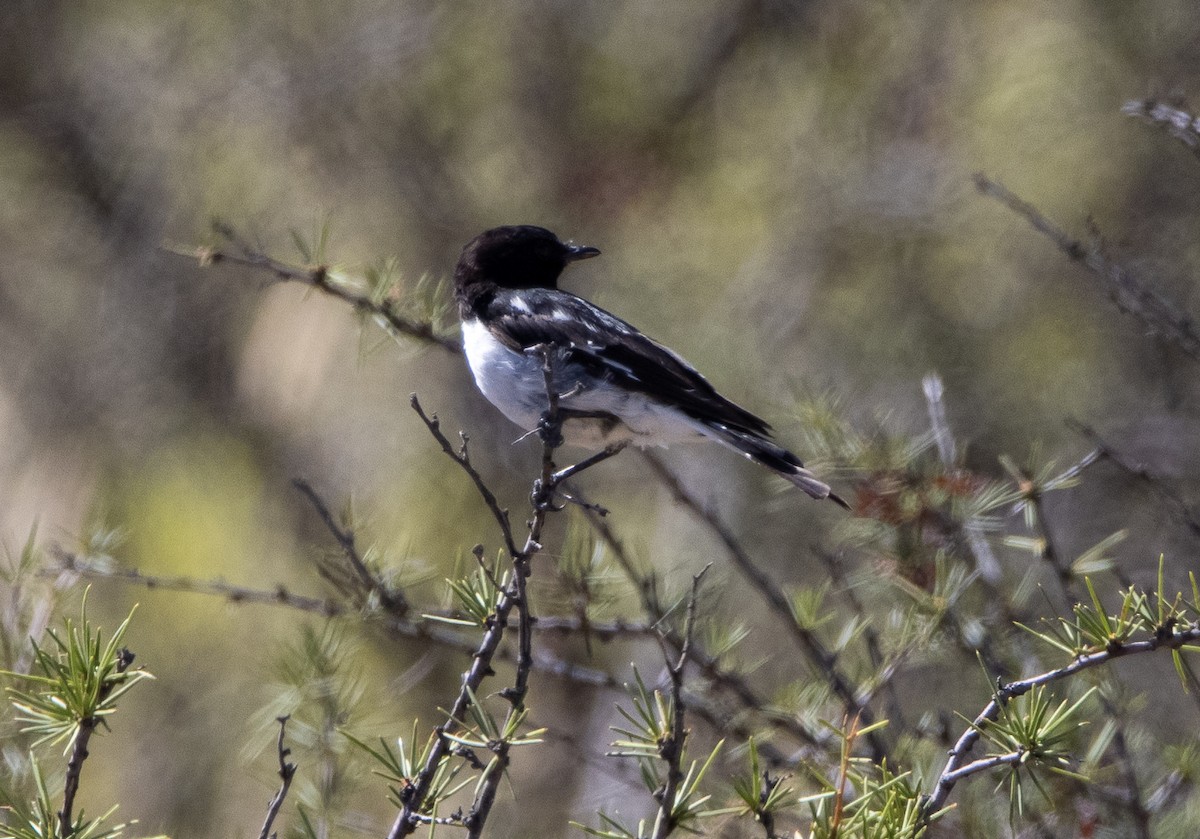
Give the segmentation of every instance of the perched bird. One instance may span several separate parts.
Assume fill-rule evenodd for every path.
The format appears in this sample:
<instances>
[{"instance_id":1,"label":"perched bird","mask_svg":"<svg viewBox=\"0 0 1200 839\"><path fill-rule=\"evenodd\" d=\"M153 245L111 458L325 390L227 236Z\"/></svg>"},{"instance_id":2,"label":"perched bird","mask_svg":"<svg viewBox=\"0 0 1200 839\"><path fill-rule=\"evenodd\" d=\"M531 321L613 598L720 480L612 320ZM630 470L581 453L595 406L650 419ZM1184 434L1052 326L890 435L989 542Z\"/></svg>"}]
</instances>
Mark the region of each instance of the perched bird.
<instances>
[{"instance_id":1,"label":"perched bird","mask_svg":"<svg viewBox=\"0 0 1200 839\"><path fill-rule=\"evenodd\" d=\"M553 350L550 363L564 441L581 447L613 449L631 443L644 447L701 439L714 440L781 475L815 499L828 498L845 507L845 502L803 465L799 458L771 440L769 424L721 395L681 356L646 336L625 321L575 295L557 288L557 280L567 264L599 255L599 249L563 242L549 230L535 226L502 226L485 231L465 245L455 271L455 289L466 357L480 392L508 418L526 430L538 428L548 407L542 351Z\"/></svg>"}]
</instances>

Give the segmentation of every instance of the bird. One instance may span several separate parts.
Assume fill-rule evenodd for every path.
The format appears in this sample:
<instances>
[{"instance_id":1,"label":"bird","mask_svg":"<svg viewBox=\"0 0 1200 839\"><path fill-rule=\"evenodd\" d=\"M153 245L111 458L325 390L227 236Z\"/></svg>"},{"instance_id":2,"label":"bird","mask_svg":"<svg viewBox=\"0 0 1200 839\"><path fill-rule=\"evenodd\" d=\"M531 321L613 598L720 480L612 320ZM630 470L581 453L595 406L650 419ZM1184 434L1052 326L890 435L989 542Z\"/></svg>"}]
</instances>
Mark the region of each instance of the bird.
<instances>
[{"instance_id":1,"label":"bird","mask_svg":"<svg viewBox=\"0 0 1200 839\"><path fill-rule=\"evenodd\" d=\"M507 418L529 432L539 429L547 418L548 400L545 369L549 363L553 391L557 394L561 441L577 446L614 452L631 443L643 448L699 440L715 441L778 474L815 499L829 499L848 509L848 505L789 451L773 441L769 423L723 396L684 358L615 315L558 286L559 277L568 265L600 255L599 248L566 242L546 228L529 224L490 228L466 243L454 271L454 292L461 324L464 353L478 389Z\"/></svg>"}]
</instances>

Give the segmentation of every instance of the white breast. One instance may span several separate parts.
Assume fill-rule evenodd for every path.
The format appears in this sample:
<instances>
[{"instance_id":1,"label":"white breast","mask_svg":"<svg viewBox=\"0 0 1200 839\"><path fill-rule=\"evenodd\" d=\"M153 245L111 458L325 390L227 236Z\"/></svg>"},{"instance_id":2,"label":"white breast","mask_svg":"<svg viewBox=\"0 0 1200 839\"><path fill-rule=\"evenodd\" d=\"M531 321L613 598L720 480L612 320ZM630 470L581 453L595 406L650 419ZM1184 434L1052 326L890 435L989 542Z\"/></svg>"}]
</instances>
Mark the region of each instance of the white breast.
<instances>
[{"instance_id":1,"label":"white breast","mask_svg":"<svg viewBox=\"0 0 1200 839\"><path fill-rule=\"evenodd\" d=\"M662 445L694 438L705 433L704 427L678 410L654 401L639 393L631 393L610 383L591 380L581 384L582 370L570 365L565 369L554 371L559 393L570 394L562 401L563 406L585 411L601 411L612 414L622 421L616 425L598 420L572 419L564 424L563 433L567 443L590 448L599 448L616 442L631 441L639 445ZM505 416L525 430L534 429L547 405L541 358L509 349L476 319L462 323L464 352L478 388Z\"/></svg>"},{"instance_id":2,"label":"white breast","mask_svg":"<svg viewBox=\"0 0 1200 839\"><path fill-rule=\"evenodd\" d=\"M535 427L546 399L539 362L534 357L514 351L500 342L477 320L463 321L462 330L464 351L478 388L486 398L511 420L527 430Z\"/></svg>"}]
</instances>

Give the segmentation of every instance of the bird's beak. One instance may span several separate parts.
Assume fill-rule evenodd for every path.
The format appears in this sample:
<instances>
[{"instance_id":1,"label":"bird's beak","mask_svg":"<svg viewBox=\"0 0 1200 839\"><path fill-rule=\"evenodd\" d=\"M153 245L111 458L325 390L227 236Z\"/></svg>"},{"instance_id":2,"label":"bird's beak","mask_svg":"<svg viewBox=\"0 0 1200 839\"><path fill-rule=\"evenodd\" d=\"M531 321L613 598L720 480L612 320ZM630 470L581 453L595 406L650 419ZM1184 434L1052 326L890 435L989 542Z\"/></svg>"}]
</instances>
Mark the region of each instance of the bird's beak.
<instances>
[{"instance_id":1,"label":"bird's beak","mask_svg":"<svg viewBox=\"0 0 1200 839\"><path fill-rule=\"evenodd\" d=\"M568 262L577 261L590 258L598 255L602 252L597 248L588 246L578 245L571 243L567 243L567 251L566 258Z\"/></svg>"}]
</instances>

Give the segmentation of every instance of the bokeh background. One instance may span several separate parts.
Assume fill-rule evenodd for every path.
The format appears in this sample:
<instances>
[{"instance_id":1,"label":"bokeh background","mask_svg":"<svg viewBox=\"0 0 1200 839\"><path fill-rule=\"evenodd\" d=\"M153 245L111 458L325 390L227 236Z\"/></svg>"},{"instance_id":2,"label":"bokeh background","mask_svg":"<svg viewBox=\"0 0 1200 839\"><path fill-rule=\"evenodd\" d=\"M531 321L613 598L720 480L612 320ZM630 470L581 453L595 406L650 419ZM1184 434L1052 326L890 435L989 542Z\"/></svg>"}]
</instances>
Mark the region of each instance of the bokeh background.
<instances>
[{"instance_id":1,"label":"bokeh background","mask_svg":"<svg viewBox=\"0 0 1200 839\"><path fill-rule=\"evenodd\" d=\"M329 229L328 260L352 270L392 255L406 288L448 278L462 243L496 223L538 223L603 251L602 258L571 268L563 283L674 346L729 396L772 420L783 442L800 446L797 394L835 392L847 421L919 433L928 426L919 380L931 371L944 377L949 418L973 470L999 476L998 455L1024 456L1035 446L1066 465L1090 447L1064 423L1071 416L1092 425L1193 497L1198 483L1197 366L1111 305L1093 278L970 181L980 171L1004 183L1078 236L1093 219L1115 257L1186 312L1199 312L1200 162L1180 143L1119 111L1127 99L1196 97L1200 14L1193 2L799 0L457 3L312 0L282 3L8 0L0 8L0 535L14 552L36 524L40 540L72 546L100 520L125 531L119 564L149 573L320 591L309 560L329 539L289 482L302 475L335 504L352 497L371 540L430 603L475 542L498 548L497 534L469 484L444 459L407 405L412 391L451 428L467 428L480 466L514 510L522 504L538 452L476 394L457 356L387 336L334 299L234 267L205 268L160 246L205 244L216 215L272 256L302 262L291 238ZM311 620L284 610L98 583L91 608L109 622L141 603L129 644L159 680L133 694L87 768L85 807L120 799L122 816L182 838L255 834L273 785L270 730L255 713L273 696L276 656ZM800 549L828 539L838 512L782 495L763 472L722 451L699 448L665 455L785 583L822 573ZM1161 552L1176 579L1195 566L1195 543L1136 481L1101 466L1095 484L1053 501L1066 551L1080 552L1121 527L1130 530L1116 557L1134 581L1151 582ZM735 608L744 594L720 554L634 458L619 458L588 477L588 487L662 573L684 579L712 560ZM399 733L450 700L462 658L367 637L353 655L377 704L359 730ZM549 836L627 791L622 778L541 758L515 770L526 792L500 805L498 828ZM602 749L615 696L547 680L530 700L545 718ZM367 777L360 824L376 835L391 815ZM652 648L601 650L605 666L658 655ZM555 805L532 803L549 784Z\"/></svg>"}]
</instances>

